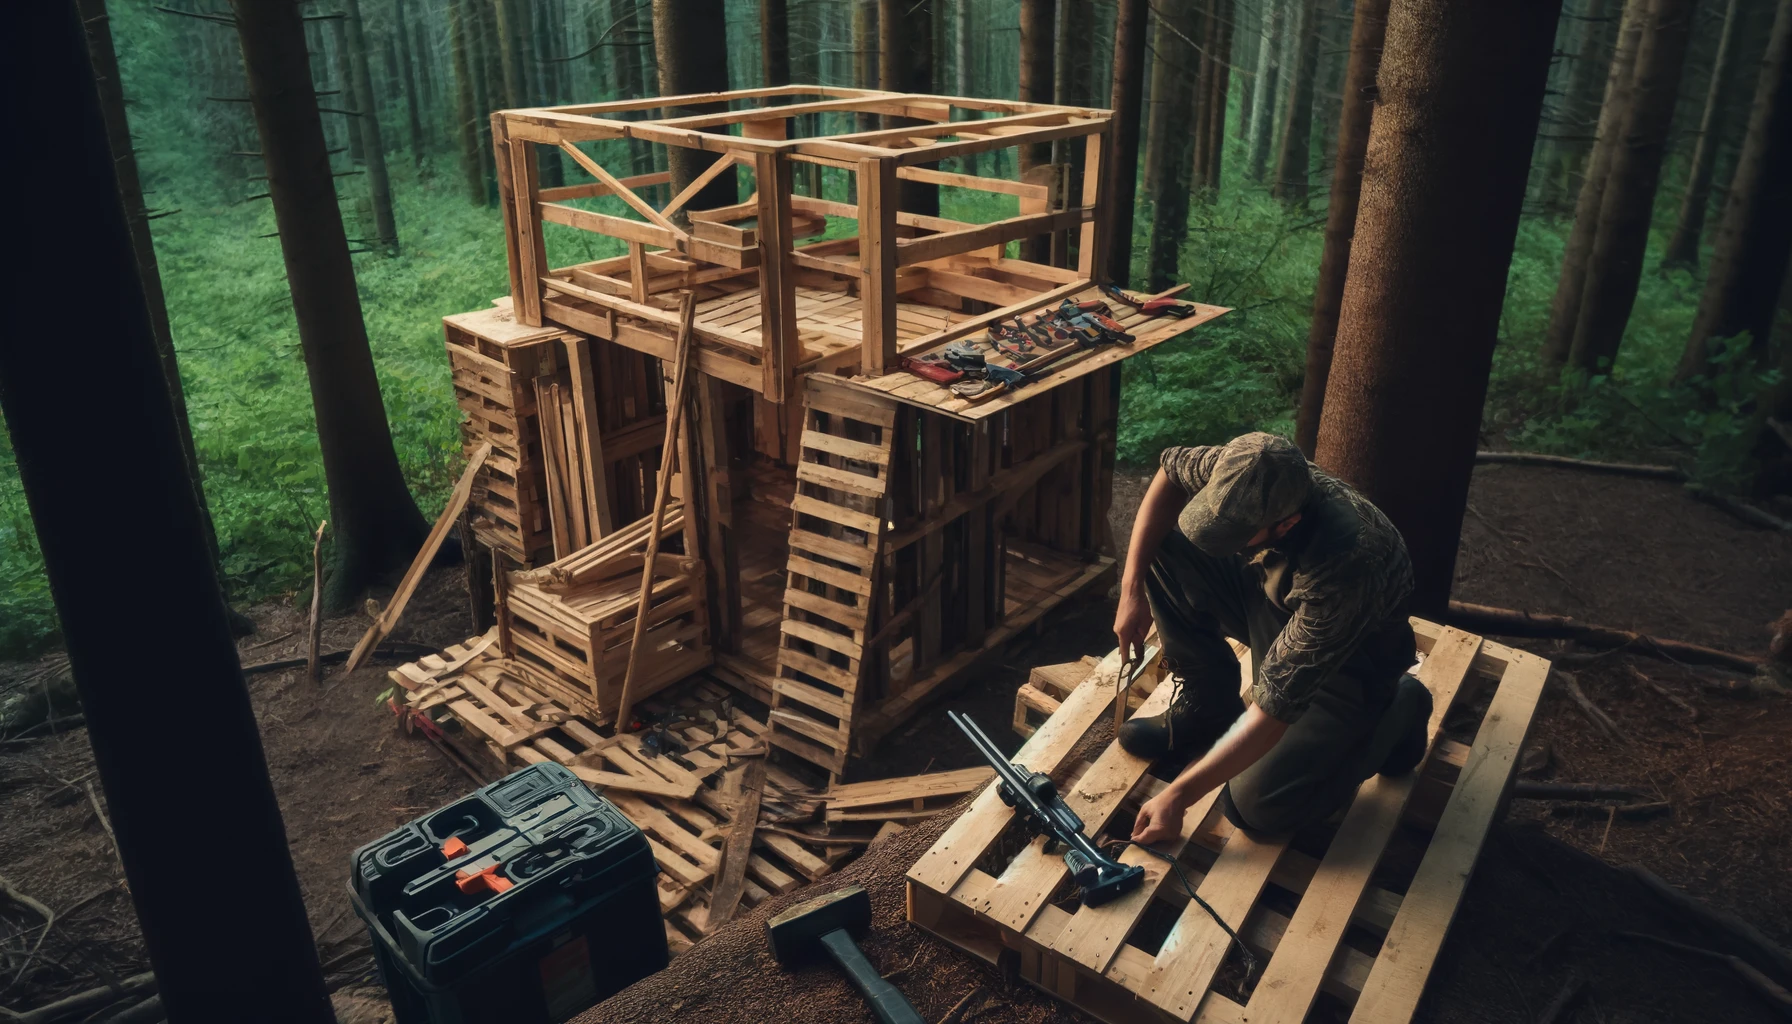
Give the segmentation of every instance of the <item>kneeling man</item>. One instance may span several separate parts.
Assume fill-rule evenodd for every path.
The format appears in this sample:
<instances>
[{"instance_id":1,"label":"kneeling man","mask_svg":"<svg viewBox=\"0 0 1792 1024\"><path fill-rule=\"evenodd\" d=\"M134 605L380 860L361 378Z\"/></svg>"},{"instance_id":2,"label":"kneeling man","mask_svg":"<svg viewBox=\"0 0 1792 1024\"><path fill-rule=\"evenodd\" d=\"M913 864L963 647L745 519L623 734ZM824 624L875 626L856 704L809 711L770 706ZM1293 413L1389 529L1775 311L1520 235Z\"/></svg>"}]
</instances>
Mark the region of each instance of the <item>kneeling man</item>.
<instances>
[{"instance_id":1,"label":"kneeling man","mask_svg":"<svg viewBox=\"0 0 1792 1024\"><path fill-rule=\"evenodd\" d=\"M1168 448L1136 515L1114 629L1124 653L1140 651L1154 619L1175 692L1166 713L1127 721L1117 737L1123 748L1139 757L1194 759L1169 786L1142 806L1131 838L1147 844L1177 836L1188 806L1220 785L1222 809L1234 825L1256 834L1284 835L1331 815L1372 775L1410 772L1423 756L1432 700L1421 682L1404 672L1415 660L1414 638L1405 609L1414 584L1405 544L1392 523L1362 495L1311 465L1291 441L1255 432L1218 446ZM1246 704L1228 636L1250 646L1254 673Z\"/></svg>"}]
</instances>

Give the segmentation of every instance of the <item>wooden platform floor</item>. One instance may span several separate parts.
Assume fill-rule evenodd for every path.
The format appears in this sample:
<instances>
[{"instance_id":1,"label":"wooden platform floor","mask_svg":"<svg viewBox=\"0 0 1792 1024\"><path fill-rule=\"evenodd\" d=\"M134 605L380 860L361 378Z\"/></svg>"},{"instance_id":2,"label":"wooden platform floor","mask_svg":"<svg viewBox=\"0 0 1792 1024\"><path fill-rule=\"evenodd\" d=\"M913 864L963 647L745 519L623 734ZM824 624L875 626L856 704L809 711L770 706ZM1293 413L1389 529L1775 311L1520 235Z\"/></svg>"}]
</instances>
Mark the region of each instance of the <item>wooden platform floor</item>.
<instances>
[{"instance_id":1,"label":"wooden platform floor","mask_svg":"<svg viewBox=\"0 0 1792 1024\"><path fill-rule=\"evenodd\" d=\"M1020 848L1002 842L1014 815L990 786L915 865L907 876L910 921L990 962L1015 957L1020 977L1111 1024L1203 1021L1260 1024L1303 1021L1318 1006L1323 1019L1399 1024L1412 1018L1492 822L1502 807L1550 665L1543 658L1414 619L1424 657L1416 673L1434 694L1430 749L1419 773L1366 780L1343 816L1287 839L1248 836L1229 827L1211 793L1187 812L1180 838L1157 847L1177 860L1197 894L1237 932L1259 963L1248 975L1241 954L1161 860L1130 846L1119 859L1147 870L1142 888L1098 909L1078 905L1060 854L1047 854L1038 840ZM1138 804L1163 787L1143 762L1110 743L1093 762L1071 763L1072 753L1093 726L1110 718L1120 657L1115 651L1071 692L1015 756L1031 769L1067 779L1065 798L1093 835L1127 832ZM1167 706L1171 687L1157 686L1136 713L1151 716ZM1458 733L1468 743L1440 734L1447 716Z\"/></svg>"},{"instance_id":2,"label":"wooden platform floor","mask_svg":"<svg viewBox=\"0 0 1792 1024\"><path fill-rule=\"evenodd\" d=\"M862 343L862 302L857 294L798 285L795 289L799 338L805 350L805 363L859 348ZM761 343L761 291L756 285L697 302L697 321L701 326L727 331L747 343ZM900 341L908 341L940 331L968 318L969 314L905 300L897 306L897 330Z\"/></svg>"}]
</instances>

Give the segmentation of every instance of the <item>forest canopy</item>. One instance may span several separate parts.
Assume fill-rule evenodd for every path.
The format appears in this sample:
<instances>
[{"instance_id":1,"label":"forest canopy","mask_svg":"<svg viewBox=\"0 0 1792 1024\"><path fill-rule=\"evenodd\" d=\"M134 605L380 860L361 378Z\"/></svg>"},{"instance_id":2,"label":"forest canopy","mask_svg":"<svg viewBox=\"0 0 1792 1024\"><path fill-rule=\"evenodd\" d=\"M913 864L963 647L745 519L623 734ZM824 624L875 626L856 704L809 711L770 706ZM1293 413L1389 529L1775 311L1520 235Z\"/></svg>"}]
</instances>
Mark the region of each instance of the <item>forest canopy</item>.
<instances>
[{"instance_id":1,"label":"forest canopy","mask_svg":"<svg viewBox=\"0 0 1792 1024\"><path fill-rule=\"evenodd\" d=\"M1567 0L1562 13L1500 325L1481 434L1485 446L1684 465L1700 483L1734 492L1755 484L1766 390L1786 390L1764 338L1700 327L1701 300L1722 239L1726 199L1745 159L1761 81L1785 73L1763 63L1787 1ZM310 61L383 403L403 476L426 517L439 509L460 468L459 418L442 349L440 316L483 307L509 289L486 117L489 110L659 95L655 21L681 5L625 0L315 0L302 4ZM1187 297L1235 312L1126 364L1119 443L1121 462L1149 466L1164 445L1214 442L1253 428L1294 435L1342 125L1348 123L1353 27L1366 0L1161 0L1150 6L1144 67L1138 191L1128 279L1140 291L1188 281ZM297 594L310 580L312 533L329 508L311 400L232 15L210 0L113 0L106 5L197 458L230 598L241 603ZM725 0L723 33L731 89L784 81L877 88L879 10L919 19L931 42L930 92L1108 107L1114 82L1117 0L925 0L917 5L838 0ZM25 656L56 640L54 611L10 448L0 449L0 655ZM1623 200L1642 261L1628 305L1597 257L1624 239L1606 220ZM943 188L941 214L981 222L1012 215L995 197ZM1574 261L1586 260L1590 299L1577 325L1561 309ZM549 251L598 259L591 235L548 226ZM551 152L542 167L544 185L588 180L572 161ZM1654 145L1653 169L1631 150L1603 154L1599 141L1619 134ZM1013 159L984 159L973 173L1018 179ZM1680 28L1685 52L1647 41ZM1696 328L1712 338L1708 348L1687 345Z\"/></svg>"}]
</instances>

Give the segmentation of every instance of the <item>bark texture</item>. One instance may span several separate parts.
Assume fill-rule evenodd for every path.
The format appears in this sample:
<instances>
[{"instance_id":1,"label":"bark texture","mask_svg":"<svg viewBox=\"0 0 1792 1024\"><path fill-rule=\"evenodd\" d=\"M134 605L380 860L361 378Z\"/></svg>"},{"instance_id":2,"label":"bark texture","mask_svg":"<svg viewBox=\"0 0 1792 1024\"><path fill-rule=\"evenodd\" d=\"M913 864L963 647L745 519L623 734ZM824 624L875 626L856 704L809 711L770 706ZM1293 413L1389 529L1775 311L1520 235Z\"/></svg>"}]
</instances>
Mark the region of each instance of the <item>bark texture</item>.
<instances>
[{"instance_id":1,"label":"bark texture","mask_svg":"<svg viewBox=\"0 0 1792 1024\"><path fill-rule=\"evenodd\" d=\"M1260 42L1257 79L1253 84L1255 114L1250 140L1247 174L1252 181L1261 182L1264 178L1271 142L1274 137L1276 100L1281 67L1277 59L1280 49L1277 45L1283 32L1287 0L1265 0L1267 26Z\"/></svg>"},{"instance_id":2,"label":"bark texture","mask_svg":"<svg viewBox=\"0 0 1792 1024\"><path fill-rule=\"evenodd\" d=\"M879 0L878 13L879 52L879 87L884 90L927 94L934 92L933 31L933 0ZM903 179L899 183L900 210L937 217L939 211L938 185ZM899 127L918 123L910 119L886 114L883 127Z\"/></svg>"},{"instance_id":3,"label":"bark texture","mask_svg":"<svg viewBox=\"0 0 1792 1024\"><path fill-rule=\"evenodd\" d=\"M201 506L187 467L161 362L80 11L74 3L44 3L9 9L9 31L0 42L0 68L9 98L29 109L56 112L32 128L33 143L56 155L56 183L81 201L24 203L8 220L32 242L34 258L14 268L31 300L14 311L13 338L0 347L0 400L20 481L32 515L132 903L165 1012L176 1021L242 1020L246 1007L278 1007L278 1018L298 1024L334 1021L259 734L207 546ZM154 589L121 615L116 547L94 541L119 534L121 502L135 537L129 571ZM303 101L318 122L297 6L277 6L299 48ZM40 340L68 336L71 311L79 311L79 401L69 401L70 347ZM195 898L193 850L229 850L204 867L205 883L228 898ZM180 801L203 778L204 800ZM168 742L191 728L204 742ZM145 657L145 652L172 650L174 658Z\"/></svg>"},{"instance_id":4,"label":"bark texture","mask_svg":"<svg viewBox=\"0 0 1792 1024\"><path fill-rule=\"evenodd\" d=\"M1273 197L1305 205L1308 191L1311 125L1319 41L1318 0L1303 0L1295 36L1298 51L1291 72L1287 111L1284 121L1271 193Z\"/></svg>"},{"instance_id":5,"label":"bark texture","mask_svg":"<svg viewBox=\"0 0 1792 1024\"><path fill-rule=\"evenodd\" d=\"M466 0L449 0L448 12L450 60L455 82L455 115L461 173L470 199L477 204L486 201L485 165L481 155L478 119L475 114L475 98L474 69L468 55L465 18L463 12Z\"/></svg>"},{"instance_id":6,"label":"bark texture","mask_svg":"<svg viewBox=\"0 0 1792 1024\"><path fill-rule=\"evenodd\" d=\"M1356 224L1364 161L1377 94L1376 83L1384 41L1390 0L1357 0L1350 44L1323 248L1306 351L1305 371L1296 424L1296 443L1311 457L1315 453L1327 379L1330 372L1340 307Z\"/></svg>"},{"instance_id":7,"label":"bark texture","mask_svg":"<svg viewBox=\"0 0 1792 1024\"><path fill-rule=\"evenodd\" d=\"M421 172L424 168L424 142L418 76L414 65L409 37L408 20L404 0L396 0L394 25L396 34L397 68L400 76L399 87L403 94L407 114L410 146L414 167Z\"/></svg>"},{"instance_id":8,"label":"bark texture","mask_svg":"<svg viewBox=\"0 0 1792 1024\"><path fill-rule=\"evenodd\" d=\"M660 95L671 96L726 91L728 84L726 37L716 28L726 23L723 0L652 0L653 39L657 61ZM670 145L666 150L671 175L670 192L675 195L700 176L718 158L716 154ZM735 168L730 168L700 190L685 209L709 209L733 204L739 200ZM703 104L676 108L680 114L714 112L723 108L716 104Z\"/></svg>"},{"instance_id":9,"label":"bark texture","mask_svg":"<svg viewBox=\"0 0 1792 1024\"><path fill-rule=\"evenodd\" d=\"M1535 199L1543 208L1556 213L1568 213L1594 139L1617 33L1616 22L1621 19L1623 0L1588 0L1579 14L1580 20L1575 27L1575 52L1555 118L1544 130L1552 137L1544 140Z\"/></svg>"},{"instance_id":10,"label":"bark texture","mask_svg":"<svg viewBox=\"0 0 1792 1024\"><path fill-rule=\"evenodd\" d=\"M1381 102L1370 126L1355 239L1318 443L1317 463L1358 488L1388 515L1406 539L1416 574L1413 614L1437 616L1447 605L1497 327L1561 0L1404 0L1390 10L1379 80Z\"/></svg>"},{"instance_id":11,"label":"bark texture","mask_svg":"<svg viewBox=\"0 0 1792 1024\"><path fill-rule=\"evenodd\" d=\"M1592 374L1610 368L1617 355L1639 286L1657 189L1684 65L1696 0L1652 0L1648 23L1638 47L1634 89L1622 139L1613 159L1601 205L1600 215L1569 359L1569 365Z\"/></svg>"},{"instance_id":12,"label":"bark texture","mask_svg":"<svg viewBox=\"0 0 1792 1024\"><path fill-rule=\"evenodd\" d=\"M1738 43L1738 32L1744 19L1739 12L1740 0L1728 0L1718 49L1714 59L1698 136L1688 172L1688 179L1675 223L1675 229L1663 253L1662 267L1696 267L1708 209L1717 148L1721 140L1724 113L1732 88Z\"/></svg>"},{"instance_id":13,"label":"bark texture","mask_svg":"<svg viewBox=\"0 0 1792 1024\"><path fill-rule=\"evenodd\" d=\"M1546 364L1559 367L1567 362L1574 339L1592 249L1595 243L1603 197L1614 155L1620 143L1630 103L1637 51L1650 0L1626 0L1614 55L1609 66L1606 89L1595 132L1596 136L1577 198L1573 220L1552 305L1542 355Z\"/></svg>"},{"instance_id":14,"label":"bark texture","mask_svg":"<svg viewBox=\"0 0 1792 1024\"><path fill-rule=\"evenodd\" d=\"M1123 287L1129 283L1132 257L1134 218L1137 193L1138 152L1143 91L1143 71L1148 0L1117 0L1113 68L1109 105L1113 112L1107 166L1101 171L1108 175L1106 193L1111 209L1110 227L1103 262L1108 276Z\"/></svg>"},{"instance_id":15,"label":"bark texture","mask_svg":"<svg viewBox=\"0 0 1792 1024\"><path fill-rule=\"evenodd\" d=\"M764 86L786 86L791 82L790 59L790 45L787 0L760 0L760 43Z\"/></svg>"},{"instance_id":16,"label":"bark texture","mask_svg":"<svg viewBox=\"0 0 1792 1024\"><path fill-rule=\"evenodd\" d=\"M1019 45L1018 98L1026 102L1048 104L1053 101L1054 74L1053 47L1053 23L1054 5L1052 0L1021 0L1019 7ZM1051 162L1050 143L1019 147L1019 165L1024 180L1029 171ZM1048 236L1034 236L1022 240L1019 249L1021 260L1046 264L1050 259L1050 240Z\"/></svg>"},{"instance_id":17,"label":"bark texture","mask_svg":"<svg viewBox=\"0 0 1792 1024\"><path fill-rule=\"evenodd\" d=\"M331 609L346 609L368 585L392 570L407 567L428 531L402 477L380 394L314 92L299 13L295 6L232 0L247 81L311 391L330 504L334 539L331 576L324 595Z\"/></svg>"},{"instance_id":18,"label":"bark texture","mask_svg":"<svg viewBox=\"0 0 1792 1024\"><path fill-rule=\"evenodd\" d=\"M1712 264L1693 329L1676 375L1680 380L1708 370L1711 342L1749 332L1758 351L1772 332L1776 300L1792 249L1792 0L1779 0L1753 99L1748 127L1715 243Z\"/></svg>"},{"instance_id":19,"label":"bark texture","mask_svg":"<svg viewBox=\"0 0 1792 1024\"><path fill-rule=\"evenodd\" d=\"M1159 198L1165 182L1178 180L1165 169L1175 162L1178 149L1186 141L1189 129L1186 123L1178 123L1191 113L1186 107L1188 84L1196 57L1183 39L1189 28L1191 0L1177 0L1156 6L1151 36L1150 102L1144 140L1144 189L1153 202Z\"/></svg>"}]
</instances>

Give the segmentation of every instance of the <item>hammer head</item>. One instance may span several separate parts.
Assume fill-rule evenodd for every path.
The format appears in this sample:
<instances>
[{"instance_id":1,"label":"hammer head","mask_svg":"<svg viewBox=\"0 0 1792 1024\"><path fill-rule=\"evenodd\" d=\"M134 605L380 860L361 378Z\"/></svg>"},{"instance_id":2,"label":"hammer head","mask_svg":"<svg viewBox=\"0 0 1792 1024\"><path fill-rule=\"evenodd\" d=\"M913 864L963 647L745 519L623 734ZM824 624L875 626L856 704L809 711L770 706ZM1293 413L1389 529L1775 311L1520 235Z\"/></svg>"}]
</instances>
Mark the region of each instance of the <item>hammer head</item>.
<instances>
[{"instance_id":1,"label":"hammer head","mask_svg":"<svg viewBox=\"0 0 1792 1024\"><path fill-rule=\"evenodd\" d=\"M782 966L792 967L805 961L820 949L819 940L825 933L844 928L855 938L861 937L870 925L871 909L868 893L861 886L851 885L788 909L767 921L766 931L774 956Z\"/></svg>"}]
</instances>

